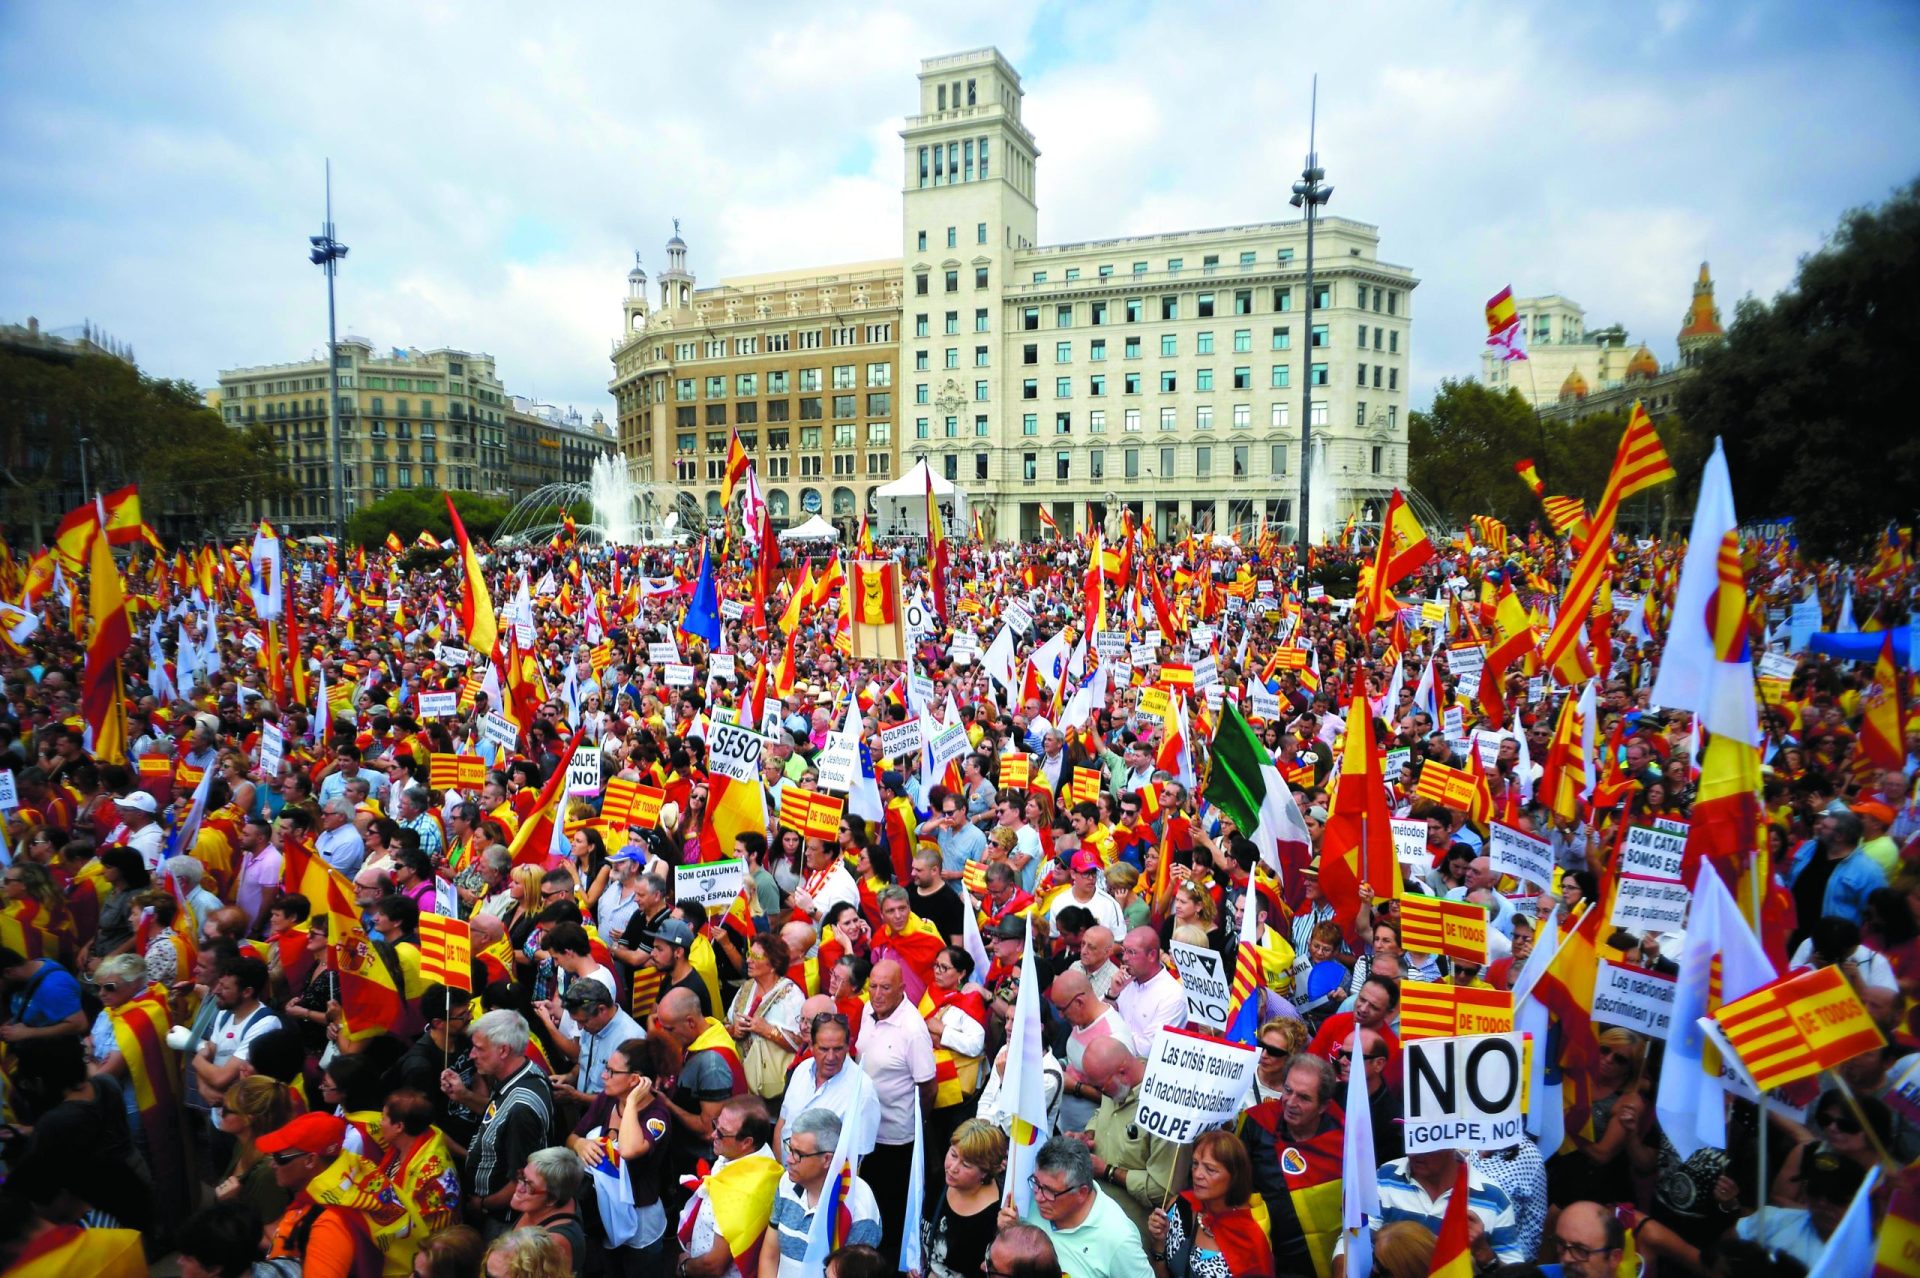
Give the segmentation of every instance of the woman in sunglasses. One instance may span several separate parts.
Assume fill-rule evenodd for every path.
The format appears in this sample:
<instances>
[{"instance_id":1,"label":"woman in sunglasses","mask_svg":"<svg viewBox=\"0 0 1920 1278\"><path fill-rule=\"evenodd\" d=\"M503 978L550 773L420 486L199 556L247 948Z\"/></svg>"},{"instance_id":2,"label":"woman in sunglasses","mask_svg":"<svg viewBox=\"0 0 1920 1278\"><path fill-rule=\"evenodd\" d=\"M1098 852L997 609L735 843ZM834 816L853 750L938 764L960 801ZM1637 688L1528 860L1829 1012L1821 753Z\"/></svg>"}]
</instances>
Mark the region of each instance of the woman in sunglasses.
<instances>
[{"instance_id":1,"label":"woman in sunglasses","mask_svg":"<svg viewBox=\"0 0 1920 1278\"><path fill-rule=\"evenodd\" d=\"M254 1210L262 1220L277 1220L291 1202L291 1195L275 1181L272 1161L256 1147L256 1138L284 1126L293 1116L293 1103L288 1086L261 1074L244 1078L226 1093L220 1113L219 1129L236 1139L235 1153L225 1178L216 1186L216 1196L220 1202L242 1202Z\"/></svg>"},{"instance_id":2,"label":"woman in sunglasses","mask_svg":"<svg viewBox=\"0 0 1920 1278\"><path fill-rule=\"evenodd\" d=\"M1893 1116L1885 1103L1874 1097L1856 1092L1852 1106L1838 1088L1825 1092L1813 1109L1810 1121L1812 1138L1797 1144L1789 1153L1773 1183L1771 1202L1777 1205L1806 1206L1804 1170L1816 1156L1831 1154L1869 1168L1878 1165L1876 1145L1868 1136L1869 1128L1880 1148L1890 1148L1893 1137Z\"/></svg>"},{"instance_id":3,"label":"woman in sunglasses","mask_svg":"<svg viewBox=\"0 0 1920 1278\"><path fill-rule=\"evenodd\" d=\"M1574 1148L1554 1156L1547 1164L1550 1203L1560 1207L1581 1200L1607 1203L1636 1201L1636 1178L1652 1175L1658 1162L1657 1142L1652 1137L1651 1101L1646 1075L1646 1038L1621 1027L1608 1027L1599 1033L1599 1060L1592 1078L1592 1099L1587 1120L1578 1131L1568 1133Z\"/></svg>"}]
</instances>

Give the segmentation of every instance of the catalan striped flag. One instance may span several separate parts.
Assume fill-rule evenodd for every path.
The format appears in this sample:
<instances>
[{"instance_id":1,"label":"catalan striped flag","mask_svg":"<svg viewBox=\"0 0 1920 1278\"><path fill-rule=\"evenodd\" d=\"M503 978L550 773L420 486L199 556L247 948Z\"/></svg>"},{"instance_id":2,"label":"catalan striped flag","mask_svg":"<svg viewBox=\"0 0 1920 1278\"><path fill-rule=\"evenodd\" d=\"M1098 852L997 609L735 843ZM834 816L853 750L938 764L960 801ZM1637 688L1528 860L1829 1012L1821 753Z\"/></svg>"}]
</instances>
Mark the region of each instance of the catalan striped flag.
<instances>
[{"instance_id":1,"label":"catalan striped flag","mask_svg":"<svg viewBox=\"0 0 1920 1278\"><path fill-rule=\"evenodd\" d=\"M1545 643L1542 667L1550 670L1563 685L1571 686L1594 673L1580 642L1610 565L1612 539L1620 506L1626 499L1675 477L1675 471L1642 404L1636 401L1621 439L1609 477L1593 519L1590 537L1576 564L1563 597L1557 623Z\"/></svg>"},{"instance_id":2,"label":"catalan striped flag","mask_svg":"<svg viewBox=\"0 0 1920 1278\"><path fill-rule=\"evenodd\" d=\"M1415 953L1445 954L1458 961L1483 966L1487 963L1487 909L1471 902L1455 901L1419 894L1407 894L1401 900L1400 918L1404 948Z\"/></svg>"},{"instance_id":3,"label":"catalan striped flag","mask_svg":"<svg viewBox=\"0 0 1920 1278\"><path fill-rule=\"evenodd\" d=\"M1543 508L1556 535L1570 535L1577 550L1586 545L1591 538L1591 527L1588 513L1583 502L1578 498L1562 496L1546 496L1542 498Z\"/></svg>"},{"instance_id":4,"label":"catalan striped flag","mask_svg":"<svg viewBox=\"0 0 1920 1278\"><path fill-rule=\"evenodd\" d=\"M1490 516L1474 515L1470 520L1473 530L1481 544L1497 554L1504 554L1509 550L1510 536L1504 525L1497 519Z\"/></svg>"},{"instance_id":5,"label":"catalan striped flag","mask_svg":"<svg viewBox=\"0 0 1920 1278\"><path fill-rule=\"evenodd\" d=\"M644 1021L657 1007L661 991L662 973L651 965L641 967L634 972L631 994L631 1013L636 1020Z\"/></svg>"},{"instance_id":6,"label":"catalan striped flag","mask_svg":"<svg viewBox=\"0 0 1920 1278\"><path fill-rule=\"evenodd\" d=\"M1886 1040L1841 969L1834 965L1780 979L1713 1011L1712 1016L1762 1092L1783 1086L1834 1067L1855 1056L1882 1048Z\"/></svg>"},{"instance_id":7,"label":"catalan striped flag","mask_svg":"<svg viewBox=\"0 0 1920 1278\"><path fill-rule=\"evenodd\" d=\"M471 974L471 929L467 922L441 915L422 913L419 918L418 929L422 979L429 981L437 981L449 990L469 994L473 992Z\"/></svg>"},{"instance_id":8,"label":"catalan striped flag","mask_svg":"<svg viewBox=\"0 0 1920 1278\"><path fill-rule=\"evenodd\" d=\"M1402 984L1401 1031L1403 1039L1464 1036L1511 1032L1514 1027L1514 1005L1512 992L1440 983L1408 981Z\"/></svg>"}]
</instances>

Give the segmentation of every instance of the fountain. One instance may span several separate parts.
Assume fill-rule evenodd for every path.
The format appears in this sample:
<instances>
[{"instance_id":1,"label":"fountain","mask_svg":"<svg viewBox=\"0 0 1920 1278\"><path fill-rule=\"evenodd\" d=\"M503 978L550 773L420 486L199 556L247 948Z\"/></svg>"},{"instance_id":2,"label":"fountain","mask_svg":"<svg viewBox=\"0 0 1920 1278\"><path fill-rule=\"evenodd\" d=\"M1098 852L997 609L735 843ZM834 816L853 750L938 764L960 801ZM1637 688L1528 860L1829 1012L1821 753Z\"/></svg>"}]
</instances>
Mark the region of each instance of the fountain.
<instances>
[{"instance_id":1,"label":"fountain","mask_svg":"<svg viewBox=\"0 0 1920 1278\"><path fill-rule=\"evenodd\" d=\"M576 524L576 533L583 542L628 545L675 541L689 531L697 533L705 526L704 514L697 501L668 485L634 484L623 458L617 454L604 454L595 458L586 482L549 483L533 490L518 500L498 528L495 540L503 544L545 541L563 529L558 510L585 502L590 507L590 519Z\"/></svg>"},{"instance_id":2,"label":"fountain","mask_svg":"<svg viewBox=\"0 0 1920 1278\"><path fill-rule=\"evenodd\" d=\"M1315 441L1309 457L1309 531L1312 544L1323 545L1337 537L1342 528L1342 517L1339 513L1340 502L1334 490L1334 481L1327 462L1327 440L1322 438Z\"/></svg>"}]
</instances>

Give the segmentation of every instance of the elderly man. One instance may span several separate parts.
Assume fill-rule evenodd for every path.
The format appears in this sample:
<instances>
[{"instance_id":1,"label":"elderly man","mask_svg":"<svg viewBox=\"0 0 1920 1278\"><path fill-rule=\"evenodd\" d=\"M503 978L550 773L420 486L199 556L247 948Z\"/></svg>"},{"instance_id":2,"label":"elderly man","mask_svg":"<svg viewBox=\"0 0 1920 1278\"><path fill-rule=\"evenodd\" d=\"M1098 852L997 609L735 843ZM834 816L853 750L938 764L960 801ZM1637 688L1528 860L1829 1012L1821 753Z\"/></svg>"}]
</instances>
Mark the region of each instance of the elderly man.
<instances>
[{"instance_id":1,"label":"elderly man","mask_svg":"<svg viewBox=\"0 0 1920 1278\"><path fill-rule=\"evenodd\" d=\"M430 792L423 787L410 786L401 793L396 810L396 817L401 827L415 831L419 836L421 850L431 859L437 861L442 854L444 839L441 824L430 812L432 802Z\"/></svg>"},{"instance_id":2,"label":"elderly man","mask_svg":"<svg viewBox=\"0 0 1920 1278\"><path fill-rule=\"evenodd\" d=\"M1117 945L1113 929L1096 925L1087 929L1082 936L1078 959L1071 965L1072 969L1085 976L1095 997L1104 1001L1108 996L1113 983L1123 970L1115 960Z\"/></svg>"},{"instance_id":3,"label":"elderly man","mask_svg":"<svg viewBox=\"0 0 1920 1278\"><path fill-rule=\"evenodd\" d=\"M781 1107L781 1126L789 1115L818 1107L834 1111L846 1125L843 1136L850 1156L864 1158L872 1151L880 1108L874 1086L864 1069L849 1062L851 1042L847 1018L835 1009L829 996L822 995L806 1000L810 1007L802 1007L811 1044L809 1054L794 1067ZM781 1127L775 1127L775 1148L780 1147Z\"/></svg>"},{"instance_id":4,"label":"elderly man","mask_svg":"<svg viewBox=\"0 0 1920 1278\"><path fill-rule=\"evenodd\" d=\"M1180 1146L1145 1130L1135 1122L1145 1062L1126 1047L1123 1039L1106 1038L1095 1041L1085 1050L1083 1076L1101 1095L1100 1106L1087 1127L1095 1175L1104 1191L1119 1204L1138 1229L1143 1243L1151 1243L1146 1218L1170 1198Z\"/></svg>"},{"instance_id":5,"label":"elderly man","mask_svg":"<svg viewBox=\"0 0 1920 1278\"><path fill-rule=\"evenodd\" d=\"M194 921L195 932L210 919L213 912L224 907L221 898L204 887L205 868L197 858L189 855L169 857L164 863L165 872L173 877L175 896L189 911Z\"/></svg>"},{"instance_id":6,"label":"elderly man","mask_svg":"<svg viewBox=\"0 0 1920 1278\"><path fill-rule=\"evenodd\" d=\"M778 1183L769 1226L770 1233L763 1243L778 1243L778 1265L772 1269L777 1278L799 1278L819 1271L805 1264L815 1214L821 1204L843 1129L839 1116L823 1109L812 1109L796 1114L782 1145L786 1171ZM840 1245L884 1247L882 1213L871 1187L872 1167L864 1165L840 1203L848 1215L848 1229ZM760 1273L766 1275L769 1267L763 1260Z\"/></svg>"},{"instance_id":7,"label":"elderly man","mask_svg":"<svg viewBox=\"0 0 1920 1278\"><path fill-rule=\"evenodd\" d=\"M533 1152L546 1146L552 1118L552 1096L549 1082L525 1055L532 1030L519 1012L499 1008L474 1021L469 1030L470 1051L476 1075L471 1087L452 1069L443 1071L440 1081L444 1094L483 1117L467 1150L463 1180L468 1187L470 1207L482 1216L483 1233L492 1238L506 1232L514 1216L509 1205L517 1175Z\"/></svg>"},{"instance_id":8,"label":"elderly man","mask_svg":"<svg viewBox=\"0 0 1920 1278\"><path fill-rule=\"evenodd\" d=\"M1386 1041L1389 1055L1386 1070L1387 1081L1395 1086L1401 1082L1401 1055L1399 1038L1391 1027L1400 998L1399 981L1382 973L1367 976L1355 998L1352 1012L1337 1013L1327 1019L1316 1033L1309 1048L1312 1053L1330 1060L1335 1049L1341 1042L1350 1042L1354 1025L1379 1032Z\"/></svg>"},{"instance_id":9,"label":"elderly man","mask_svg":"<svg viewBox=\"0 0 1920 1278\"><path fill-rule=\"evenodd\" d=\"M1059 1268L1077 1278L1151 1278L1154 1272L1139 1233L1121 1208L1095 1187L1093 1154L1082 1141L1071 1136L1055 1136L1039 1148L1032 1177L1033 1207L1026 1221L1044 1232L1056 1251ZM999 1214L998 1223L1004 1239L1020 1222L1009 1197Z\"/></svg>"},{"instance_id":10,"label":"elderly man","mask_svg":"<svg viewBox=\"0 0 1920 1278\"><path fill-rule=\"evenodd\" d=\"M1512 902L1498 890L1499 875L1492 870L1490 857L1479 855L1470 860L1464 885L1448 890L1446 899L1460 901L1469 900L1469 893L1478 890L1485 890L1488 894L1486 902L1492 908L1492 923L1510 942L1512 935L1516 911Z\"/></svg>"},{"instance_id":11,"label":"elderly man","mask_svg":"<svg viewBox=\"0 0 1920 1278\"><path fill-rule=\"evenodd\" d=\"M1295 1056L1289 1067L1282 1098L1251 1107L1241 1128L1252 1165L1254 1186L1263 1196L1269 1208L1276 1267L1282 1273L1325 1273L1338 1235L1344 1135L1343 1115L1333 1098L1337 1086L1332 1067L1321 1057L1305 1054Z\"/></svg>"},{"instance_id":12,"label":"elderly man","mask_svg":"<svg viewBox=\"0 0 1920 1278\"><path fill-rule=\"evenodd\" d=\"M722 1108L712 1130L715 1155L710 1172L695 1191L689 1204L690 1213L682 1216L691 1223L678 1273L684 1278L742 1278L727 1238L718 1227L711 1195L717 1185L750 1186L779 1178L783 1168L772 1152L783 1147L769 1142L774 1128L764 1101L752 1094L731 1098ZM738 1163L730 1173L725 1169ZM757 1278L757 1273L743 1278Z\"/></svg>"},{"instance_id":13,"label":"elderly man","mask_svg":"<svg viewBox=\"0 0 1920 1278\"><path fill-rule=\"evenodd\" d=\"M366 842L354 822L354 807L349 799L342 797L328 800L321 811L321 832L316 842L316 850L331 867L343 874L352 876L362 868L366 855Z\"/></svg>"},{"instance_id":14,"label":"elderly man","mask_svg":"<svg viewBox=\"0 0 1920 1278\"><path fill-rule=\"evenodd\" d=\"M1384 1036L1376 1030L1363 1028L1359 1031L1370 1113L1376 1166L1402 1157L1405 1151L1402 1119L1404 1112L1401 1089L1386 1079L1390 1053ZM1340 1090L1336 1094L1344 1100L1354 1058L1352 1034L1346 1041L1334 1047L1331 1058Z\"/></svg>"},{"instance_id":15,"label":"elderly man","mask_svg":"<svg viewBox=\"0 0 1920 1278\"><path fill-rule=\"evenodd\" d=\"M882 1254L897 1257L914 1145L916 1096L921 1114L932 1113L936 1092L933 1046L925 1019L905 1001L905 972L898 960L886 959L875 964L868 982L869 1005L856 1045L860 1066L872 1082L880 1107L874 1149L862 1165L879 1199L887 1231Z\"/></svg>"},{"instance_id":16,"label":"elderly man","mask_svg":"<svg viewBox=\"0 0 1920 1278\"><path fill-rule=\"evenodd\" d=\"M1069 1027L1065 1047L1066 1066L1057 1130L1078 1131L1085 1129L1099 1107L1102 1097L1100 1089L1085 1076L1085 1059L1089 1046L1107 1038L1131 1045L1133 1035L1116 1010L1096 995L1087 977L1076 965L1057 976L1048 990L1047 998Z\"/></svg>"},{"instance_id":17,"label":"elderly man","mask_svg":"<svg viewBox=\"0 0 1920 1278\"><path fill-rule=\"evenodd\" d=\"M165 842L163 832L157 823L158 806L153 796L145 791L136 790L115 800L115 808L125 835L122 843L140 854L150 874L157 875L164 853Z\"/></svg>"},{"instance_id":18,"label":"elderly man","mask_svg":"<svg viewBox=\"0 0 1920 1278\"><path fill-rule=\"evenodd\" d=\"M1161 1027L1184 1028L1188 1022L1185 992L1177 976L1167 970L1162 958L1158 933L1145 925L1127 932L1121 951L1124 972L1114 980L1110 988L1119 992L1111 997L1132 1035L1135 1054L1148 1056L1153 1039Z\"/></svg>"}]
</instances>

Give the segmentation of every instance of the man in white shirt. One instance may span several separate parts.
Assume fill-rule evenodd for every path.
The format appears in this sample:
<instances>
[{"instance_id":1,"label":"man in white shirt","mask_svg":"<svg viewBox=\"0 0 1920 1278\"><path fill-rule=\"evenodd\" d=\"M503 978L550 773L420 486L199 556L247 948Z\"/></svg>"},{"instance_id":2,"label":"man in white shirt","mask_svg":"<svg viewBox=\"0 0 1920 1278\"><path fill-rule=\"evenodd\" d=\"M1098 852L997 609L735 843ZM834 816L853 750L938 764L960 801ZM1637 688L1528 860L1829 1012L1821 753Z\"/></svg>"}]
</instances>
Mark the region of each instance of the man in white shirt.
<instances>
[{"instance_id":1,"label":"man in white shirt","mask_svg":"<svg viewBox=\"0 0 1920 1278\"><path fill-rule=\"evenodd\" d=\"M142 790L136 790L115 800L115 807L125 836L117 841L140 853L150 874L157 877L164 854L165 835L157 823L157 804L152 794Z\"/></svg>"},{"instance_id":2,"label":"man in white shirt","mask_svg":"<svg viewBox=\"0 0 1920 1278\"><path fill-rule=\"evenodd\" d=\"M1057 927L1060 913L1067 907L1077 905L1087 909L1094 917L1096 924L1117 933L1125 929L1124 914L1112 896L1103 890L1101 867L1098 855L1089 849L1083 848L1071 855L1071 889L1055 897L1049 908L1049 921Z\"/></svg>"},{"instance_id":3,"label":"man in white shirt","mask_svg":"<svg viewBox=\"0 0 1920 1278\"><path fill-rule=\"evenodd\" d=\"M872 1151L879 1109L878 1098L864 1070L850 1062L850 1033L845 1016L834 1010L831 999L823 995L806 1000L812 1006L819 1000L818 1010L804 1007L803 1025L811 1032L811 1054L793 1069L782 1104L780 1125L775 1128L775 1147L780 1149L786 1118L813 1108L827 1108L844 1121L843 1139L850 1157L863 1158Z\"/></svg>"},{"instance_id":4,"label":"man in white shirt","mask_svg":"<svg viewBox=\"0 0 1920 1278\"><path fill-rule=\"evenodd\" d=\"M823 839L810 838L806 841L804 853L808 874L801 887L791 895L794 908L811 917L816 924L825 917L833 905L844 902L858 906L860 900L858 888L837 849L830 848Z\"/></svg>"},{"instance_id":5,"label":"man in white shirt","mask_svg":"<svg viewBox=\"0 0 1920 1278\"><path fill-rule=\"evenodd\" d=\"M366 857L365 841L354 823L354 805L351 800L343 797L327 801L323 806L321 816L321 832L316 841L316 851L334 869L345 875L351 876L361 869Z\"/></svg>"},{"instance_id":6,"label":"man in white shirt","mask_svg":"<svg viewBox=\"0 0 1920 1278\"><path fill-rule=\"evenodd\" d=\"M936 1091L934 1050L924 1017L905 1001L904 970L899 962L886 958L875 965L869 979L869 1008L857 1041L858 1064L872 1082L880 1107L874 1147L862 1165L862 1175L874 1189L887 1237L881 1248L883 1255L898 1255L907 1189L914 1153L916 1095L922 1115L933 1112Z\"/></svg>"},{"instance_id":7,"label":"man in white shirt","mask_svg":"<svg viewBox=\"0 0 1920 1278\"><path fill-rule=\"evenodd\" d=\"M774 1161L769 1141L773 1126L764 1101L751 1094L733 1097L723 1105L713 1124L712 1135L715 1154L710 1173L695 1192L681 1216L683 1226L690 1224L683 1271L723 1278L757 1278L757 1273L742 1276L738 1257L733 1256L725 1236L718 1230L708 1188L728 1165L757 1157Z\"/></svg>"},{"instance_id":8,"label":"man in white shirt","mask_svg":"<svg viewBox=\"0 0 1920 1278\"><path fill-rule=\"evenodd\" d=\"M1120 950L1125 973L1115 979L1109 993L1132 1035L1136 1056L1148 1057L1154 1036L1161 1027L1184 1028L1188 1022L1185 992L1177 976L1165 968L1157 932L1144 925L1127 933Z\"/></svg>"}]
</instances>

